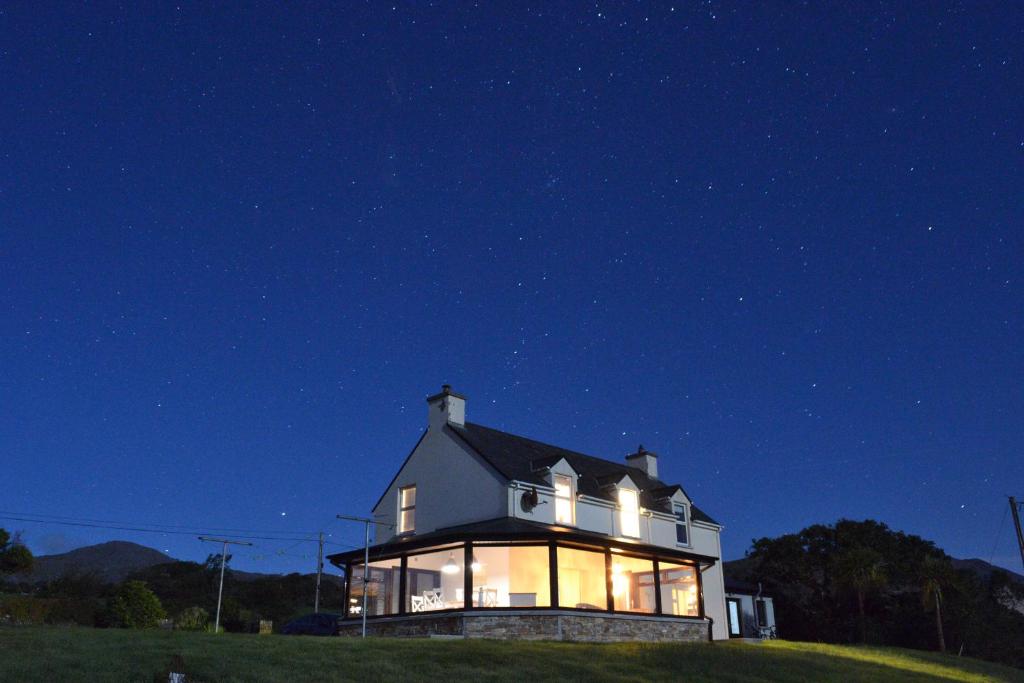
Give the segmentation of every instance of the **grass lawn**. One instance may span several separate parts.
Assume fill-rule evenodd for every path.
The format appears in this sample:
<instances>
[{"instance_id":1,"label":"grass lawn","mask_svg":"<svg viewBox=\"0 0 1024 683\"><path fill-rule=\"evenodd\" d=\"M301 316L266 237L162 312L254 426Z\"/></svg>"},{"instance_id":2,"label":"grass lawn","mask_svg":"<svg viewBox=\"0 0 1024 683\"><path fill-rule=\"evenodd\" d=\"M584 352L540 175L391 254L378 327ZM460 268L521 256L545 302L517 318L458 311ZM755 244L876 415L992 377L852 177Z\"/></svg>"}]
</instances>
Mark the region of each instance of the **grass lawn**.
<instances>
[{"instance_id":1,"label":"grass lawn","mask_svg":"<svg viewBox=\"0 0 1024 683\"><path fill-rule=\"evenodd\" d=\"M166 681L172 657L178 657L189 681L523 681L550 680L611 681L959 681L1024 681L1024 671L973 660L900 649L835 646L781 641L760 645L736 643L694 644L584 644L551 642L319 638L73 628L0 626L0 681Z\"/></svg>"}]
</instances>

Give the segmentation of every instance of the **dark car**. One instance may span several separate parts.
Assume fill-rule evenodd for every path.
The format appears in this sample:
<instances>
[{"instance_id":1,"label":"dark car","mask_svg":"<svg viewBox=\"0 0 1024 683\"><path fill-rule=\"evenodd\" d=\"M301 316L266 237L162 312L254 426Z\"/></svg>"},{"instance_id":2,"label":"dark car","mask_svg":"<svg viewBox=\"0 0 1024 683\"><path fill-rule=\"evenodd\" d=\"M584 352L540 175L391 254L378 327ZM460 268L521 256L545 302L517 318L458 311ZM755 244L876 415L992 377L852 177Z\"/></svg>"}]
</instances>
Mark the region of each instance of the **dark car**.
<instances>
[{"instance_id":1,"label":"dark car","mask_svg":"<svg viewBox=\"0 0 1024 683\"><path fill-rule=\"evenodd\" d=\"M342 615L327 613L318 613L305 615L289 622L281 629L281 633L287 635L303 635L332 636L337 634L339 621Z\"/></svg>"}]
</instances>

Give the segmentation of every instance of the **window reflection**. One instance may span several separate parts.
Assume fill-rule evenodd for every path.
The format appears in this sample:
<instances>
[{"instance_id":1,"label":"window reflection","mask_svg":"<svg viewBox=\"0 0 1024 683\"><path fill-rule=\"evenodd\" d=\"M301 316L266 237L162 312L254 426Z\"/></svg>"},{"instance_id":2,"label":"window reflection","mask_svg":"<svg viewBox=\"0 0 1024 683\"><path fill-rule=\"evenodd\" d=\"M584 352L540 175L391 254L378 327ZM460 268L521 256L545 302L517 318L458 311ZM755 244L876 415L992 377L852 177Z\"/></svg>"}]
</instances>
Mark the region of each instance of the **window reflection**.
<instances>
[{"instance_id":1,"label":"window reflection","mask_svg":"<svg viewBox=\"0 0 1024 683\"><path fill-rule=\"evenodd\" d=\"M662 613L681 616L699 616L699 592L695 566L690 565L674 564L660 561L659 568L661 591Z\"/></svg>"},{"instance_id":2,"label":"window reflection","mask_svg":"<svg viewBox=\"0 0 1024 683\"><path fill-rule=\"evenodd\" d=\"M400 570L400 558L370 562L368 577L370 582L366 584L367 616L398 614ZM364 579L363 563L352 566L350 598L348 613L353 616L361 616Z\"/></svg>"},{"instance_id":3,"label":"window reflection","mask_svg":"<svg viewBox=\"0 0 1024 683\"><path fill-rule=\"evenodd\" d=\"M604 552L595 552L563 547L557 548L558 573L558 594L560 607L607 610L607 586L605 556Z\"/></svg>"},{"instance_id":4,"label":"window reflection","mask_svg":"<svg viewBox=\"0 0 1024 683\"><path fill-rule=\"evenodd\" d=\"M464 592L464 546L459 546L450 549L413 555L408 556L406 585L407 594L405 608L408 613L416 613L465 607Z\"/></svg>"},{"instance_id":5,"label":"window reflection","mask_svg":"<svg viewBox=\"0 0 1024 683\"><path fill-rule=\"evenodd\" d=\"M493 546L473 545L473 607L550 607L549 550L547 546Z\"/></svg>"},{"instance_id":6,"label":"window reflection","mask_svg":"<svg viewBox=\"0 0 1024 683\"><path fill-rule=\"evenodd\" d=\"M614 608L617 611L626 611L648 613L654 613L656 609L653 561L644 559L612 555L612 588Z\"/></svg>"}]
</instances>

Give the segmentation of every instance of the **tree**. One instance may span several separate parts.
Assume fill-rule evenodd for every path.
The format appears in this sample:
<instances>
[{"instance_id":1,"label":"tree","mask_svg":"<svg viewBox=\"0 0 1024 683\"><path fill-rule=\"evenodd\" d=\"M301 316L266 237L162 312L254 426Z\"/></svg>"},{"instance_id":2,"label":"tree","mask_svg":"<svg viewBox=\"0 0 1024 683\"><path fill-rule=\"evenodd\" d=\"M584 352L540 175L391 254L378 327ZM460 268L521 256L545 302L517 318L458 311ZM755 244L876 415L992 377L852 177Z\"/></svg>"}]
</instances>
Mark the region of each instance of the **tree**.
<instances>
[{"instance_id":1,"label":"tree","mask_svg":"<svg viewBox=\"0 0 1024 683\"><path fill-rule=\"evenodd\" d=\"M862 643L867 643L867 633L865 603L865 598L868 591L884 586L887 580L882 555L872 548L861 546L853 546L836 557L835 576L837 583L853 590L857 598L860 638Z\"/></svg>"},{"instance_id":2,"label":"tree","mask_svg":"<svg viewBox=\"0 0 1024 683\"><path fill-rule=\"evenodd\" d=\"M123 583L111 600L110 607L112 625L124 628L154 628L166 615L158 597L141 581L131 580Z\"/></svg>"},{"instance_id":3,"label":"tree","mask_svg":"<svg viewBox=\"0 0 1024 683\"><path fill-rule=\"evenodd\" d=\"M947 561L936 556L930 555L924 558L920 570L920 576L923 606L927 612L934 607L938 645L941 652L946 652L946 646L943 626L941 605L943 599L942 588L949 583L951 576L951 567Z\"/></svg>"},{"instance_id":4,"label":"tree","mask_svg":"<svg viewBox=\"0 0 1024 683\"><path fill-rule=\"evenodd\" d=\"M34 559L30 551L20 540L17 536L12 537L5 529L0 528L0 575L26 572L31 569Z\"/></svg>"}]
</instances>

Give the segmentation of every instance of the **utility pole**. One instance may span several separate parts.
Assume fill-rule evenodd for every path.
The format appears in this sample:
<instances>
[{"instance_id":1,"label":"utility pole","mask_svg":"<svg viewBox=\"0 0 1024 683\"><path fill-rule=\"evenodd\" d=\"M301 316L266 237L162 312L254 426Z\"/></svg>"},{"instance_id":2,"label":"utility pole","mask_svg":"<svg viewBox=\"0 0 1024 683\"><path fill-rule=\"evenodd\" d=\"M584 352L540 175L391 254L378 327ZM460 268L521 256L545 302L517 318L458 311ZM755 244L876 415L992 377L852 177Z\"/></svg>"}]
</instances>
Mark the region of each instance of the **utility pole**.
<instances>
[{"instance_id":1,"label":"utility pole","mask_svg":"<svg viewBox=\"0 0 1024 683\"><path fill-rule=\"evenodd\" d=\"M318 538L317 574L316 579L316 590L314 612L319 613L320 592L321 584L321 578L323 566L323 555L324 535L321 531Z\"/></svg>"},{"instance_id":2,"label":"utility pole","mask_svg":"<svg viewBox=\"0 0 1024 683\"><path fill-rule=\"evenodd\" d=\"M348 516L339 514L335 516L339 519L364 523L364 558L362 584L363 584L361 613L362 623L362 638L366 638L367 600L367 592L368 584L372 582L369 577L368 557L369 543L369 529L371 524L387 527L390 528L394 525L378 522L368 518ZM346 577L349 583L351 587L352 577ZM348 607L346 604L345 608L347 611Z\"/></svg>"},{"instance_id":3,"label":"utility pole","mask_svg":"<svg viewBox=\"0 0 1024 683\"><path fill-rule=\"evenodd\" d=\"M1024 564L1024 533L1022 530L1019 509L1022 504L1018 502L1013 496L1008 497L1015 526L1018 544L1021 556L1022 564Z\"/></svg>"},{"instance_id":4,"label":"utility pole","mask_svg":"<svg viewBox=\"0 0 1024 683\"><path fill-rule=\"evenodd\" d=\"M222 559L220 567L220 577L216 615L215 626L215 633L219 633L219 622L221 611L221 607L226 560L227 548L228 544L237 545L252 546L253 544L248 542L214 538L211 537L199 536L199 540L205 542L216 542L222 544Z\"/></svg>"}]
</instances>

